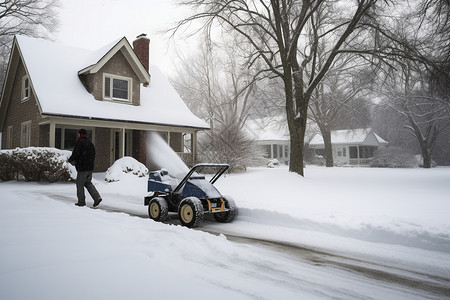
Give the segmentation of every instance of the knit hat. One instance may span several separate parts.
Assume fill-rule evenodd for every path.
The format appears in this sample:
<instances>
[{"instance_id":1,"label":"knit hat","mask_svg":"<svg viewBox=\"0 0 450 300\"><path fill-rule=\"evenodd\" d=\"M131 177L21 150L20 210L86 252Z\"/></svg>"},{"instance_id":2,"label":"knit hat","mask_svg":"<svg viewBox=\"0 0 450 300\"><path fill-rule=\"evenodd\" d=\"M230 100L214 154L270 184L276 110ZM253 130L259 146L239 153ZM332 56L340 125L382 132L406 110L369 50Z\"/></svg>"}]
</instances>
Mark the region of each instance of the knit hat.
<instances>
[{"instance_id":1,"label":"knit hat","mask_svg":"<svg viewBox=\"0 0 450 300\"><path fill-rule=\"evenodd\" d=\"M87 131L84 129L80 129L79 132L80 136L81 135L87 136Z\"/></svg>"}]
</instances>

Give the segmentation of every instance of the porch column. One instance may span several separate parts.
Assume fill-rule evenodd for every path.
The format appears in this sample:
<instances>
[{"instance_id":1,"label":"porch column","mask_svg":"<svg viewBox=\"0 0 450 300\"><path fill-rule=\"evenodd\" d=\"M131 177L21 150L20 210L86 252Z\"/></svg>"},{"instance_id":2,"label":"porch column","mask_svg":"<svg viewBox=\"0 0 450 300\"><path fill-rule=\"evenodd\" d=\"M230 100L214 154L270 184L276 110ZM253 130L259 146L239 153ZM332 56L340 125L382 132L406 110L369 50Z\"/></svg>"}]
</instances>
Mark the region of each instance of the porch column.
<instances>
[{"instance_id":1,"label":"porch column","mask_svg":"<svg viewBox=\"0 0 450 300\"><path fill-rule=\"evenodd\" d=\"M359 144L357 144L357 153L358 161L358 165L360 165L360 157Z\"/></svg>"},{"instance_id":2,"label":"porch column","mask_svg":"<svg viewBox=\"0 0 450 300\"><path fill-rule=\"evenodd\" d=\"M51 122L50 124L49 133L49 147L54 148L55 148L55 143L56 127L55 123Z\"/></svg>"},{"instance_id":3,"label":"porch column","mask_svg":"<svg viewBox=\"0 0 450 300\"><path fill-rule=\"evenodd\" d=\"M192 159L192 163L194 166L197 162L197 132L193 132L191 135L191 145Z\"/></svg>"},{"instance_id":4,"label":"porch column","mask_svg":"<svg viewBox=\"0 0 450 300\"><path fill-rule=\"evenodd\" d=\"M119 153L120 157L121 158L125 156L125 141L126 143L125 134L125 130L127 129L123 128L121 130L121 140L120 155Z\"/></svg>"}]
</instances>

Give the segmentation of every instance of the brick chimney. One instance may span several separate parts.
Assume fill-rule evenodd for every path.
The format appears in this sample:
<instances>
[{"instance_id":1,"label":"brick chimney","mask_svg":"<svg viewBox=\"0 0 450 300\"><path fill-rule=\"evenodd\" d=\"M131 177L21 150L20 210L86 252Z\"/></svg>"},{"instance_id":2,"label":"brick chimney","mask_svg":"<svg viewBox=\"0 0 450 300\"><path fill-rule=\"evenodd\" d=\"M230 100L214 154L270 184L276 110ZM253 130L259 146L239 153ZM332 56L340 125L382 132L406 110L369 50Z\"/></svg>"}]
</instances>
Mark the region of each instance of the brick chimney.
<instances>
[{"instance_id":1,"label":"brick chimney","mask_svg":"<svg viewBox=\"0 0 450 300\"><path fill-rule=\"evenodd\" d=\"M134 51L148 73L149 70L149 49L150 39L146 37L146 34L142 33L135 38L137 39L133 41L133 45ZM144 86L148 86L149 83L144 83Z\"/></svg>"}]
</instances>

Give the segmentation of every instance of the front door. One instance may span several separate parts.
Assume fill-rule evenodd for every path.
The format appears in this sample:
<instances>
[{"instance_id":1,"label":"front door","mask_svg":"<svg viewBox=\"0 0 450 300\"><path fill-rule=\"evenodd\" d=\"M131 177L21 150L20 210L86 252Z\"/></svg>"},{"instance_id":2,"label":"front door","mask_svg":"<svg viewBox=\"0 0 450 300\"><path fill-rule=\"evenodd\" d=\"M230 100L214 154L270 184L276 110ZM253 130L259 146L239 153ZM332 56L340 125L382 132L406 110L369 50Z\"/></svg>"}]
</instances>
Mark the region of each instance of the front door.
<instances>
[{"instance_id":1,"label":"front door","mask_svg":"<svg viewBox=\"0 0 450 300\"><path fill-rule=\"evenodd\" d=\"M130 156L131 154L131 139L132 133L131 135L131 130L119 129L112 129L112 139L111 137L112 145L112 153L111 160L112 160L111 164L115 162L117 160L125 156Z\"/></svg>"}]
</instances>

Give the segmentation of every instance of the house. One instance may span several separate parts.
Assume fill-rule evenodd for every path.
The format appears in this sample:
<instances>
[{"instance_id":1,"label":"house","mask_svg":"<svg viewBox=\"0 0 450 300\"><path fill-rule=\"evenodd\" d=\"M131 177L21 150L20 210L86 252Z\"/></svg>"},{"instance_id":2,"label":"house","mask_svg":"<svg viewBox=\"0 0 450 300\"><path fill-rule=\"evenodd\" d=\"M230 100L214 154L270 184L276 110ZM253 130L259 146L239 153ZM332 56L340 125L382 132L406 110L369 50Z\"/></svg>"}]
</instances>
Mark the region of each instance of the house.
<instances>
[{"instance_id":1,"label":"house","mask_svg":"<svg viewBox=\"0 0 450 300\"><path fill-rule=\"evenodd\" d=\"M209 125L197 117L191 112L163 74L155 65L149 65L149 40L144 34L137 37L132 46L125 37L119 39L96 51L92 51L69 47L40 39L18 36L14 38L5 81L0 100L0 130L2 134L2 149L34 146L73 149L79 128L86 128L97 150L95 171L104 171L117 159L124 156L131 156L148 165L146 138L149 132L159 132L176 152L190 165L195 162L197 134L200 130L209 129Z\"/></svg>"},{"instance_id":2,"label":"house","mask_svg":"<svg viewBox=\"0 0 450 300\"><path fill-rule=\"evenodd\" d=\"M339 130L331 131L331 139L333 155L333 160L335 165L367 165L373 156L375 151L386 146L389 143L380 137L369 128L365 129ZM309 144L310 148L314 149L316 155L324 156L324 150L325 148L323 138L320 134L316 134L311 140Z\"/></svg>"},{"instance_id":3,"label":"house","mask_svg":"<svg viewBox=\"0 0 450 300\"><path fill-rule=\"evenodd\" d=\"M245 124L245 129L249 136L255 140L264 150L268 159L276 159L281 163L288 164L290 157L290 137L286 122L281 116L278 116L273 118L268 117L264 118L248 119Z\"/></svg>"}]
</instances>

